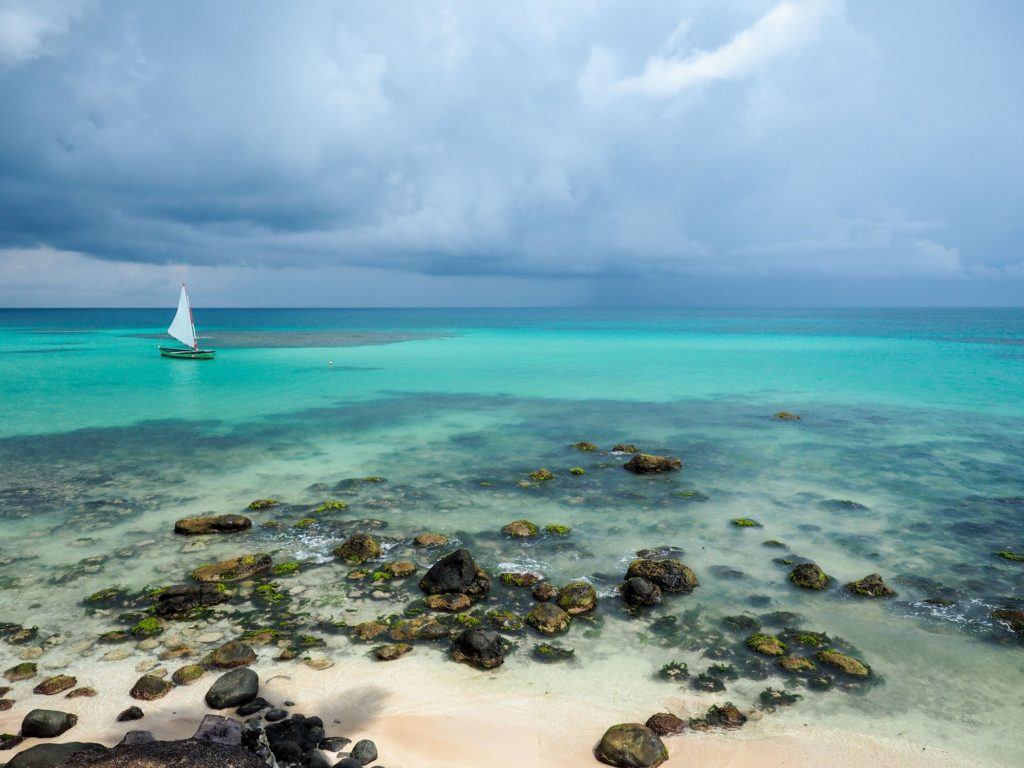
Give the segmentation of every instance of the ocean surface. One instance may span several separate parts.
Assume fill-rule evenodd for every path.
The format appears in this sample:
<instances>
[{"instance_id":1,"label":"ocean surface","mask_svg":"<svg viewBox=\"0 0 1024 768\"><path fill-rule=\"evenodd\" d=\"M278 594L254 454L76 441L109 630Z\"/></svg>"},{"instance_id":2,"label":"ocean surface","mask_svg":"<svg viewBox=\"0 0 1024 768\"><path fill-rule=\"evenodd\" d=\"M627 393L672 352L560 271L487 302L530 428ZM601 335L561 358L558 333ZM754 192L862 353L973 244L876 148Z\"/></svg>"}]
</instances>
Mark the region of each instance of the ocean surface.
<instances>
[{"instance_id":1,"label":"ocean surface","mask_svg":"<svg viewBox=\"0 0 1024 768\"><path fill-rule=\"evenodd\" d=\"M572 661L546 665L534 658L535 634L510 635L516 647L494 681L559 678L583 691L653 702L673 693L750 706L768 685L803 697L765 718L906 739L1015 765L1024 765L1024 641L989 614L997 608L1024 608L1024 564L994 553L1024 553L1024 310L195 310L201 343L219 352L212 362L164 360L155 349L174 310L0 310L0 623L39 628L28 646L0 642L0 669L41 651L40 666L68 663L101 667L110 648L88 642L133 620L130 611L84 604L83 597L111 586L130 591L182 582L194 566L246 551L303 563L299 574L275 580L295 631L319 636L336 659L367 652L347 637L342 624L401 612L417 597L416 578L367 588L349 578L330 550L354 530L372 530L393 554L428 568L438 552L413 551L408 540L421 531L438 531L467 547L490 572L535 569L557 584L584 577L602 594L600 608L555 641L575 652ZM837 679L831 690L816 690L743 648L752 626L821 632L873 669L866 684ZM697 572L701 587L636 616L625 612L614 591L636 550L668 547ZM174 519L207 512L248 514L255 526L246 534L188 539L171 535ZM645 478L626 473L611 446L625 442L683 459L683 471ZM572 527L571 536L516 540L500 535L501 525L520 518ZM785 578L793 564L810 560L834 577L827 593L798 591ZM892 600L855 599L841 585L876 571L900 594ZM265 605L246 615L210 617L210 635L267 621L277 606ZM495 586L493 606L528 610L529 592ZM699 693L693 679L718 663L725 692ZM662 681L657 671L671 660L688 664L690 681ZM442 644L417 649L416 662L448 665ZM248 502L267 496L281 501L275 508L248 513ZM314 514L317 504L343 500L347 509ZM545 483L528 478L540 466L557 475ZM584 439L602 450L581 453L570 446ZM780 410L798 413L799 422L773 419ZM736 527L738 517L753 518L761 527Z\"/></svg>"}]
</instances>

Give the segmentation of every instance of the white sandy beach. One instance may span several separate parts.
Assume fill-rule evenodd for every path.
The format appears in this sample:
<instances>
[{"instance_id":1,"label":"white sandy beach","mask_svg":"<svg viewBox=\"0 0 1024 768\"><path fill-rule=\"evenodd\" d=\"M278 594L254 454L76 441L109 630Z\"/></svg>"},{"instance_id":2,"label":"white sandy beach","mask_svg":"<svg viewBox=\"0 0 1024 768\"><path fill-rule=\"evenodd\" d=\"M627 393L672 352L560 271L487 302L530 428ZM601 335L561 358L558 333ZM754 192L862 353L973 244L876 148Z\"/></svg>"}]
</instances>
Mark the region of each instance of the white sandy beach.
<instances>
[{"instance_id":1,"label":"white sandy beach","mask_svg":"<svg viewBox=\"0 0 1024 768\"><path fill-rule=\"evenodd\" d=\"M293 700L291 711L323 717L327 734L375 740L382 764L392 768L495 768L514 765L535 768L578 768L598 765L591 750L607 726L619 722L643 721L655 711L670 711L685 717L703 711L710 701L694 696L669 696L658 702L609 701L599 704L561 692L510 692L499 676L448 663L442 677L435 666L410 657L386 664L351 658L320 672L299 663L267 663L255 667L262 679L260 694L275 704ZM735 732L686 733L665 739L670 755L668 768L761 768L781 766L848 768L935 768L994 765L921 745L802 725L781 727L767 714ZM202 698L216 675L210 673L191 686L174 688L165 698L154 702L133 702L126 694L139 673L128 664L104 669L96 685L101 694L94 698L69 699L31 695L29 680L16 707L0 715L0 731L16 732L24 713L37 706L77 713L80 723L59 739L65 741L98 741L112 746L129 730L143 727L163 739L190 737L207 709ZM116 715L133 703L140 704L147 716L133 723L116 723ZM22 749L39 741L31 739L22 744Z\"/></svg>"}]
</instances>

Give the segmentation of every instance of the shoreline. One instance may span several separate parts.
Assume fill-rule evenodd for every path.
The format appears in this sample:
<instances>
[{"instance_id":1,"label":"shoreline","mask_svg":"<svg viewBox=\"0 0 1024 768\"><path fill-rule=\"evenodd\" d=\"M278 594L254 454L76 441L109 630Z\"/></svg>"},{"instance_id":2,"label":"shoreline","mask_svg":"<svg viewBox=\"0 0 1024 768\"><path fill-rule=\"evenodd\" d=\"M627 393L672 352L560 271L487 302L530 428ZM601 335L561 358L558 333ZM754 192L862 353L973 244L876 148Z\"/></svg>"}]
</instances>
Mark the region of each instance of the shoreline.
<instances>
[{"instance_id":1,"label":"shoreline","mask_svg":"<svg viewBox=\"0 0 1024 768\"><path fill-rule=\"evenodd\" d=\"M442 680L430 664L407 658L387 663L351 658L319 672L300 663L269 662L252 665L261 678L260 695L276 705L294 701L288 711L322 717L327 735L374 740L380 752L379 764L394 768L481 768L508 765L508 755L515 755L517 764L538 768L578 768L600 765L591 752L606 728L618 722L641 722L658 710L688 716L703 710L711 701L694 695L668 696L650 704L628 701L596 703L557 690L532 693L496 685L495 675L452 664ZM950 768L966 766L993 768L998 764L911 742L805 725L783 725L768 714L737 731L688 732L663 738L670 754L664 767L739 768L822 765L838 768ZM210 710L202 699L217 675L209 674L189 686L175 687L164 699L136 703L126 693L140 672L125 665L104 671L104 691L94 698L22 697L14 708L0 714L0 732L17 732L22 716L32 708L53 708L79 715L79 723L57 739L29 739L0 756L4 760L35 744L69 741L96 741L113 747L128 730L146 729L162 740L187 738L193 734L204 715L213 713L242 720L232 709ZM146 717L133 722L116 723L116 716L133 703L142 707Z\"/></svg>"}]
</instances>

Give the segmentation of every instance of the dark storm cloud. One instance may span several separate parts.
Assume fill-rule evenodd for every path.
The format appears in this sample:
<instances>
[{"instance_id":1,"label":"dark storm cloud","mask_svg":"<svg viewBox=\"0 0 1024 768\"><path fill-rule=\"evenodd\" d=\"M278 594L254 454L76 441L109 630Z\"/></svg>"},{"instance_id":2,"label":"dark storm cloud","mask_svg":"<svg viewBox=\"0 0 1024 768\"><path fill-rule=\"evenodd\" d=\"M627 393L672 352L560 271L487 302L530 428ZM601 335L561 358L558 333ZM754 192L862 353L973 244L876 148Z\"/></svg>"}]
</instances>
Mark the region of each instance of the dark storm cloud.
<instances>
[{"instance_id":1,"label":"dark storm cloud","mask_svg":"<svg viewBox=\"0 0 1024 768\"><path fill-rule=\"evenodd\" d=\"M637 6L589 1L554 3L365 3L187 2L0 2L0 250L0 263L40 248L131 264L180 264L224 269L353 268L433 277L546 278L587 281L596 296L617 295L607 281L640 281L633 296L662 296L663 282L729 285L754 304L772 282L884 281L891 288L918 280L1002 284L1022 278L1022 145L1024 53L1018 44L1023 15L1015 3L991 4L984 15L953 4L794 0L790 2L669 2Z\"/></svg>"}]
</instances>

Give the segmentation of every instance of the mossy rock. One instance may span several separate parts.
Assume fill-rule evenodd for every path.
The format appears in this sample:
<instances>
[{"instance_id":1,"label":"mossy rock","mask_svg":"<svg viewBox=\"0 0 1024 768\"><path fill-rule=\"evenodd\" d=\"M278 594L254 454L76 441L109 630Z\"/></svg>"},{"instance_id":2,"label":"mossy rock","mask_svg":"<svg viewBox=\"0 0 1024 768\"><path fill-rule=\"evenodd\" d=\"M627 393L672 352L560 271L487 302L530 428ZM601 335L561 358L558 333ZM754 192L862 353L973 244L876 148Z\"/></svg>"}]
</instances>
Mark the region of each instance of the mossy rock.
<instances>
[{"instance_id":1,"label":"mossy rock","mask_svg":"<svg viewBox=\"0 0 1024 768\"><path fill-rule=\"evenodd\" d=\"M581 476L586 474L586 471L583 467L575 466L570 468L569 473L576 476Z\"/></svg>"},{"instance_id":2,"label":"mossy rock","mask_svg":"<svg viewBox=\"0 0 1024 768\"><path fill-rule=\"evenodd\" d=\"M532 652L534 659L546 663L550 663L562 661L568 661L574 658L575 651L571 648L566 648L558 644L544 643L534 645Z\"/></svg>"},{"instance_id":3,"label":"mossy rock","mask_svg":"<svg viewBox=\"0 0 1024 768\"><path fill-rule=\"evenodd\" d=\"M541 603L532 609L525 618L526 623L542 634L551 635L566 631L569 627L571 622L570 615L563 609L551 603Z\"/></svg>"},{"instance_id":4,"label":"mossy rock","mask_svg":"<svg viewBox=\"0 0 1024 768\"><path fill-rule=\"evenodd\" d=\"M827 589L831 581L830 577L815 563L803 563L795 567L789 575L789 581L796 586L805 589L819 591Z\"/></svg>"},{"instance_id":5,"label":"mossy rock","mask_svg":"<svg viewBox=\"0 0 1024 768\"><path fill-rule=\"evenodd\" d=\"M300 563L296 561L288 561L286 562L277 564L271 567L271 573L276 576L286 576L293 575L299 572L300 568Z\"/></svg>"},{"instance_id":6,"label":"mossy rock","mask_svg":"<svg viewBox=\"0 0 1024 768\"><path fill-rule=\"evenodd\" d=\"M638 723L625 723L611 726L602 737L595 750L594 754L599 761L606 764L623 768L652 768L661 764L668 758L668 751L658 735L646 726Z\"/></svg>"},{"instance_id":7,"label":"mossy rock","mask_svg":"<svg viewBox=\"0 0 1024 768\"><path fill-rule=\"evenodd\" d=\"M294 523L294 527L302 529L309 528L316 524L317 520L311 517L307 517L301 519Z\"/></svg>"},{"instance_id":8,"label":"mossy rock","mask_svg":"<svg viewBox=\"0 0 1024 768\"><path fill-rule=\"evenodd\" d=\"M358 624L353 628L353 632L356 637L364 642L372 640L388 631L388 624L378 621L368 621Z\"/></svg>"},{"instance_id":9,"label":"mossy rock","mask_svg":"<svg viewBox=\"0 0 1024 768\"><path fill-rule=\"evenodd\" d=\"M846 584L846 589L853 594L861 597L878 598L889 598L897 596L897 593L889 587L878 573L874 573L866 576L859 580Z\"/></svg>"},{"instance_id":10,"label":"mossy rock","mask_svg":"<svg viewBox=\"0 0 1024 768\"><path fill-rule=\"evenodd\" d=\"M529 476L532 480L539 481L549 481L555 479L556 476L546 468L541 468L530 473Z\"/></svg>"},{"instance_id":11,"label":"mossy rock","mask_svg":"<svg viewBox=\"0 0 1024 768\"><path fill-rule=\"evenodd\" d=\"M206 670L204 666L197 664L191 664L178 668L172 675L172 680L174 684L181 686L185 686L189 685L197 680L205 674Z\"/></svg>"},{"instance_id":12,"label":"mossy rock","mask_svg":"<svg viewBox=\"0 0 1024 768\"><path fill-rule=\"evenodd\" d=\"M60 674L46 678L34 687L33 692L39 695L54 695L73 688L77 685L77 679L72 676Z\"/></svg>"},{"instance_id":13,"label":"mossy rock","mask_svg":"<svg viewBox=\"0 0 1024 768\"><path fill-rule=\"evenodd\" d=\"M424 548L442 546L448 544L449 538L443 534L432 532L426 532L418 534L414 537L413 542L415 546Z\"/></svg>"},{"instance_id":14,"label":"mossy rock","mask_svg":"<svg viewBox=\"0 0 1024 768\"><path fill-rule=\"evenodd\" d=\"M192 578L200 582L230 582L248 579L270 569L272 565L272 560L269 554L247 554L211 564L201 566L195 569L191 573Z\"/></svg>"},{"instance_id":15,"label":"mossy rock","mask_svg":"<svg viewBox=\"0 0 1024 768\"><path fill-rule=\"evenodd\" d=\"M278 585L272 581L264 584L259 585L254 591L255 596L266 603L273 604L287 600L287 595L281 591Z\"/></svg>"},{"instance_id":16,"label":"mossy rock","mask_svg":"<svg viewBox=\"0 0 1024 768\"><path fill-rule=\"evenodd\" d=\"M587 452L594 452L599 450L597 445L593 443L585 441L576 442L572 447L580 451Z\"/></svg>"},{"instance_id":17,"label":"mossy rock","mask_svg":"<svg viewBox=\"0 0 1024 768\"><path fill-rule=\"evenodd\" d=\"M560 524L550 524L544 527L544 532L550 535L557 536L569 536L571 533L571 528L568 526Z\"/></svg>"},{"instance_id":18,"label":"mossy rock","mask_svg":"<svg viewBox=\"0 0 1024 768\"><path fill-rule=\"evenodd\" d=\"M84 598L84 602L90 604L105 604L118 601L126 596L124 591L117 587L110 587L96 592Z\"/></svg>"},{"instance_id":19,"label":"mossy rock","mask_svg":"<svg viewBox=\"0 0 1024 768\"><path fill-rule=\"evenodd\" d=\"M802 420L800 416L794 413L786 411L779 411L774 414L774 419L782 421L797 421Z\"/></svg>"},{"instance_id":20,"label":"mossy rock","mask_svg":"<svg viewBox=\"0 0 1024 768\"><path fill-rule=\"evenodd\" d=\"M846 674L855 677L865 678L871 676L871 670L869 666L857 659L832 649L827 649L818 652L815 656L816 660L823 664L840 670Z\"/></svg>"},{"instance_id":21,"label":"mossy rock","mask_svg":"<svg viewBox=\"0 0 1024 768\"><path fill-rule=\"evenodd\" d=\"M169 681L151 674L147 674L139 678L130 690L129 695L133 698L138 700L149 701L159 699L163 697L172 690L173 684Z\"/></svg>"},{"instance_id":22,"label":"mossy rock","mask_svg":"<svg viewBox=\"0 0 1024 768\"><path fill-rule=\"evenodd\" d=\"M428 609L441 612L454 613L469 609L472 605L472 601L470 597L464 594L458 593L444 593L440 594L430 595L424 598L424 603Z\"/></svg>"},{"instance_id":23,"label":"mossy rock","mask_svg":"<svg viewBox=\"0 0 1024 768\"><path fill-rule=\"evenodd\" d=\"M519 538L529 538L539 535L539 527L534 523L525 519L521 519L509 523L502 527L501 532L508 536Z\"/></svg>"},{"instance_id":24,"label":"mossy rock","mask_svg":"<svg viewBox=\"0 0 1024 768\"><path fill-rule=\"evenodd\" d=\"M791 673L801 673L815 670L817 667L811 659L805 657L793 656L786 656L778 660L779 666L785 671Z\"/></svg>"},{"instance_id":25,"label":"mossy rock","mask_svg":"<svg viewBox=\"0 0 1024 768\"><path fill-rule=\"evenodd\" d=\"M253 501L248 505L248 509L256 511L263 510L276 506L279 504L278 500L271 498L265 498L263 499L258 499Z\"/></svg>"},{"instance_id":26,"label":"mossy rock","mask_svg":"<svg viewBox=\"0 0 1024 768\"><path fill-rule=\"evenodd\" d=\"M748 518L743 517L739 518L736 518L731 521L732 525L736 527L747 528L758 527L762 527L758 521Z\"/></svg>"},{"instance_id":27,"label":"mossy rock","mask_svg":"<svg viewBox=\"0 0 1024 768\"><path fill-rule=\"evenodd\" d=\"M406 578L416 573L417 567L412 561L392 561L383 564L380 569L387 573L392 578Z\"/></svg>"},{"instance_id":28,"label":"mossy rock","mask_svg":"<svg viewBox=\"0 0 1024 768\"><path fill-rule=\"evenodd\" d=\"M571 615L583 614L592 610L597 606L597 594L595 588L586 581L574 581L560 589L557 601L557 606Z\"/></svg>"},{"instance_id":29,"label":"mossy rock","mask_svg":"<svg viewBox=\"0 0 1024 768\"><path fill-rule=\"evenodd\" d=\"M1001 550L994 553L997 557L1005 560L1015 562L1024 562L1024 554L1018 553L1008 550Z\"/></svg>"},{"instance_id":30,"label":"mossy rock","mask_svg":"<svg viewBox=\"0 0 1024 768\"><path fill-rule=\"evenodd\" d=\"M509 586L522 587L531 587L541 581L541 575L533 572L503 572L499 577L501 582Z\"/></svg>"},{"instance_id":31,"label":"mossy rock","mask_svg":"<svg viewBox=\"0 0 1024 768\"><path fill-rule=\"evenodd\" d=\"M657 675L660 679L676 682L685 680L689 677L688 664L673 660L661 667Z\"/></svg>"},{"instance_id":32,"label":"mossy rock","mask_svg":"<svg viewBox=\"0 0 1024 768\"><path fill-rule=\"evenodd\" d=\"M334 556L344 560L351 565L359 565L369 560L380 556L381 552L380 545L374 537L366 533L357 533L350 537L344 542L333 550Z\"/></svg>"},{"instance_id":33,"label":"mossy rock","mask_svg":"<svg viewBox=\"0 0 1024 768\"><path fill-rule=\"evenodd\" d=\"M634 444L617 444L612 447L612 452L617 453L626 453L630 454L639 453L640 449Z\"/></svg>"},{"instance_id":34,"label":"mossy rock","mask_svg":"<svg viewBox=\"0 0 1024 768\"><path fill-rule=\"evenodd\" d=\"M486 617L492 626L496 629L503 632L517 632L521 631L524 625L523 619L515 613L505 610L495 610L487 612Z\"/></svg>"},{"instance_id":35,"label":"mossy rock","mask_svg":"<svg viewBox=\"0 0 1024 768\"><path fill-rule=\"evenodd\" d=\"M659 474L679 470L683 467L681 460L675 457L638 453L622 466L626 470L637 475Z\"/></svg>"},{"instance_id":36,"label":"mossy rock","mask_svg":"<svg viewBox=\"0 0 1024 768\"><path fill-rule=\"evenodd\" d=\"M657 559L637 558L632 561L627 569L626 578L640 577L646 579L660 587L664 591L689 593L700 584L691 568L676 559Z\"/></svg>"},{"instance_id":37,"label":"mossy rock","mask_svg":"<svg viewBox=\"0 0 1024 768\"><path fill-rule=\"evenodd\" d=\"M128 631L134 636L141 638L151 637L161 634L166 628L166 623L163 619L156 617L148 617L141 620Z\"/></svg>"},{"instance_id":38,"label":"mossy rock","mask_svg":"<svg viewBox=\"0 0 1024 768\"><path fill-rule=\"evenodd\" d=\"M338 500L328 500L317 506L313 511L316 514L321 514L330 511L341 511L347 509L348 505L346 502Z\"/></svg>"},{"instance_id":39,"label":"mossy rock","mask_svg":"<svg viewBox=\"0 0 1024 768\"><path fill-rule=\"evenodd\" d=\"M771 656L781 656L785 655L787 648L786 644L775 636L763 633L754 633L747 638L745 642L746 646L752 650L762 655Z\"/></svg>"},{"instance_id":40,"label":"mossy rock","mask_svg":"<svg viewBox=\"0 0 1024 768\"><path fill-rule=\"evenodd\" d=\"M381 661L393 661L407 654L413 650L413 646L407 643L395 643L376 647L373 652L375 657Z\"/></svg>"}]
</instances>

